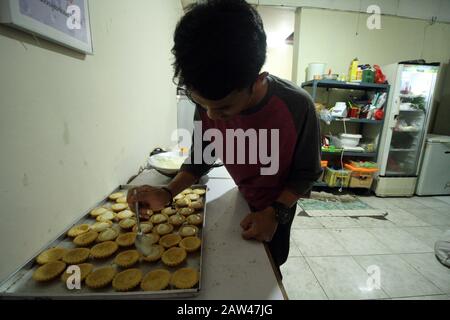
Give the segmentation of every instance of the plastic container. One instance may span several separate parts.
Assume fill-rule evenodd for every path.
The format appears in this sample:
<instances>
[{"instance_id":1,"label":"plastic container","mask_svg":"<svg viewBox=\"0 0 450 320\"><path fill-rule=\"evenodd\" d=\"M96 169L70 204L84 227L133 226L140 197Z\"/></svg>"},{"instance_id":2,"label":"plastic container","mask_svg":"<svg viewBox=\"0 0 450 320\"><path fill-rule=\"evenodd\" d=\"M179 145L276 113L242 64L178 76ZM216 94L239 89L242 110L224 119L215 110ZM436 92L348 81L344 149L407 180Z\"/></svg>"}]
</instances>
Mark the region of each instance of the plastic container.
<instances>
[{"instance_id":1,"label":"plastic container","mask_svg":"<svg viewBox=\"0 0 450 320\"><path fill-rule=\"evenodd\" d=\"M343 169L341 170L337 170L330 168L327 167L325 171L324 180L326 182L329 187L348 187L349 185L350 180L351 176L351 171Z\"/></svg>"},{"instance_id":2,"label":"plastic container","mask_svg":"<svg viewBox=\"0 0 450 320\"><path fill-rule=\"evenodd\" d=\"M322 160L321 163L322 173L318 180L319 181L323 181L324 176L328 163L328 161L324 160Z\"/></svg>"},{"instance_id":3,"label":"plastic container","mask_svg":"<svg viewBox=\"0 0 450 320\"><path fill-rule=\"evenodd\" d=\"M353 162L352 163L348 163L344 164L344 167L349 170L354 172L367 173L374 173L378 171L380 169L376 168L369 168L358 166L357 167L357 163Z\"/></svg>"},{"instance_id":4,"label":"plastic container","mask_svg":"<svg viewBox=\"0 0 450 320\"><path fill-rule=\"evenodd\" d=\"M314 80L315 75L316 76L318 76L322 77L322 76L325 72L326 63L311 63L308 65L307 72L307 77L306 81Z\"/></svg>"},{"instance_id":5,"label":"plastic container","mask_svg":"<svg viewBox=\"0 0 450 320\"><path fill-rule=\"evenodd\" d=\"M345 168L350 170L351 174L349 185L350 188L361 188L370 189L372 185L373 181L373 177L374 173L378 171L378 168L368 168L357 166L357 163L353 162L350 164L344 164Z\"/></svg>"},{"instance_id":6,"label":"plastic container","mask_svg":"<svg viewBox=\"0 0 450 320\"><path fill-rule=\"evenodd\" d=\"M340 140L342 147L354 147L358 146L359 142L362 137L362 135L358 134L349 134L341 133L340 136Z\"/></svg>"},{"instance_id":7,"label":"plastic container","mask_svg":"<svg viewBox=\"0 0 450 320\"><path fill-rule=\"evenodd\" d=\"M359 63L358 58L354 58L356 59L353 59L350 65L349 70L349 79L348 79L350 82L355 81L357 81L357 75L358 67Z\"/></svg>"},{"instance_id":8,"label":"plastic container","mask_svg":"<svg viewBox=\"0 0 450 320\"><path fill-rule=\"evenodd\" d=\"M373 174L354 172L353 172L350 179L349 186L351 188L360 188L371 189L371 188L373 181Z\"/></svg>"},{"instance_id":9,"label":"plastic container","mask_svg":"<svg viewBox=\"0 0 450 320\"><path fill-rule=\"evenodd\" d=\"M375 79L375 72L373 70L369 69L365 69L364 71L363 69L362 82L370 83L374 83Z\"/></svg>"}]
</instances>

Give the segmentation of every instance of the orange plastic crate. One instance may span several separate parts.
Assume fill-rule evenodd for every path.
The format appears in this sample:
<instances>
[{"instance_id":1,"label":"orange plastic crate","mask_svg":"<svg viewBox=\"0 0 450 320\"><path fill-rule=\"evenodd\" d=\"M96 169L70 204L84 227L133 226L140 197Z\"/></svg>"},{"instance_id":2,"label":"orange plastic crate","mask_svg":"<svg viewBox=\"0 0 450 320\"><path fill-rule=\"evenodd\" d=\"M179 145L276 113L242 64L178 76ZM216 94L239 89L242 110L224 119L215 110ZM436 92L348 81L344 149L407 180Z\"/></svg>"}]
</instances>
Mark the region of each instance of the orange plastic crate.
<instances>
[{"instance_id":1,"label":"orange plastic crate","mask_svg":"<svg viewBox=\"0 0 450 320\"><path fill-rule=\"evenodd\" d=\"M344 167L349 170L356 172L365 173L374 173L378 171L380 169L376 168L366 168L356 167L346 163L345 165L344 163Z\"/></svg>"}]
</instances>

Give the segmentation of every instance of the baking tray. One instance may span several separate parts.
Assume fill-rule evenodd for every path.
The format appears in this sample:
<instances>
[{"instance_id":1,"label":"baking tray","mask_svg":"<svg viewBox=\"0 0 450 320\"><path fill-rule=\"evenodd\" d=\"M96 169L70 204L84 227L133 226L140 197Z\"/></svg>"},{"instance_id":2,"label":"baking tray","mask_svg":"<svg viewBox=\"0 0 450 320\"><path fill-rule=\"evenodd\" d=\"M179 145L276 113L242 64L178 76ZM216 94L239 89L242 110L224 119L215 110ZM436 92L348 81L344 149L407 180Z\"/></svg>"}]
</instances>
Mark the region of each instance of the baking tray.
<instances>
[{"instance_id":1,"label":"baking tray","mask_svg":"<svg viewBox=\"0 0 450 320\"><path fill-rule=\"evenodd\" d=\"M168 289L160 291L141 291L139 285L134 291L124 292L116 292L111 285L102 289L91 289L82 283L80 289L69 290L59 277L47 283L41 283L35 282L32 278L33 273L39 265L35 262L38 255L45 250L57 246L68 248L74 248L76 247L72 242L71 238L67 237L68 230L75 225L86 223L91 224L96 221L90 217L90 211L94 208L113 203L107 199L108 197L91 208L79 219L68 227L54 240L49 243L38 252L21 267L0 284L0 299L13 299L50 300L55 299L59 300L78 299L142 299L146 300L157 299L176 299L186 297L192 297L197 295L201 292L202 284L202 271L203 249L205 245L204 229L206 218L206 212L207 192L203 195L204 207L201 212L197 210L197 213L202 213L203 218L203 222L198 235L202 241L200 250L193 253L188 253L186 261L182 264L176 267L167 267L160 260L157 262L151 262L141 261L132 268L139 268L145 276L150 270L161 268L168 270L172 273L180 268L187 267L196 268L199 272L199 282L194 288L188 289L174 289L169 285ZM94 270L101 266L113 265L113 261L116 255L123 251L135 248L136 247L119 248L117 252L109 258L105 259L94 259L90 257L86 262L94 265ZM124 185L117 188L110 193L119 192L127 193L127 190L136 186L128 185ZM190 188L202 188L207 191L206 185L201 185L197 184ZM115 266L118 272L127 269Z\"/></svg>"}]
</instances>

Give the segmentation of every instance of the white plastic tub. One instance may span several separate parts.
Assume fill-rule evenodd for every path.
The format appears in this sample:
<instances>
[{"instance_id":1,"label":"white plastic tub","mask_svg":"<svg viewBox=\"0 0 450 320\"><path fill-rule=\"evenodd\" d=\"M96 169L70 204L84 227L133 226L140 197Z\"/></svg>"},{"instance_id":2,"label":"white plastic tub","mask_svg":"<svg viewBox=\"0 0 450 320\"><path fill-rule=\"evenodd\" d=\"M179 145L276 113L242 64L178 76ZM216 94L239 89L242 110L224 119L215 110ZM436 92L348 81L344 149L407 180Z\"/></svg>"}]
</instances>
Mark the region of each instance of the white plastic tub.
<instances>
[{"instance_id":1,"label":"white plastic tub","mask_svg":"<svg viewBox=\"0 0 450 320\"><path fill-rule=\"evenodd\" d=\"M358 134L349 134L341 133L340 136L340 140L342 147L354 147L358 146L359 142L362 137L362 135Z\"/></svg>"}]
</instances>

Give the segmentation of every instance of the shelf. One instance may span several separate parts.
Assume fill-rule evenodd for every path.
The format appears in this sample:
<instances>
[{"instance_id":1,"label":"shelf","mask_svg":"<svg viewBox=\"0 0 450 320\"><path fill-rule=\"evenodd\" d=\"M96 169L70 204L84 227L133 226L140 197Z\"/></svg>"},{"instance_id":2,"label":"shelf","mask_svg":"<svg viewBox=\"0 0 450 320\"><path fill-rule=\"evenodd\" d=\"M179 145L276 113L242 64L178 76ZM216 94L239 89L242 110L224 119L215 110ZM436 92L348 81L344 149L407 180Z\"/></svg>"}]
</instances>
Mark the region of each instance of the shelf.
<instances>
[{"instance_id":1,"label":"shelf","mask_svg":"<svg viewBox=\"0 0 450 320\"><path fill-rule=\"evenodd\" d=\"M400 171L389 171L387 170L384 176L387 177L391 176L402 177L417 177L410 173L412 172Z\"/></svg>"},{"instance_id":2,"label":"shelf","mask_svg":"<svg viewBox=\"0 0 450 320\"><path fill-rule=\"evenodd\" d=\"M399 110L399 112L405 112L416 113L418 112L425 113L424 111L419 109L420 110Z\"/></svg>"},{"instance_id":3,"label":"shelf","mask_svg":"<svg viewBox=\"0 0 450 320\"><path fill-rule=\"evenodd\" d=\"M315 181L313 184L313 186L320 187L328 187L328 184L326 182L322 181Z\"/></svg>"},{"instance_id":4,"label":"shelf","mask_svg":"<svg viewBox=\"0 0 450 320\"><path fill-rule=\"evenodd\" d=\"M382 90L387 90L390 86L387 84L378 84L374 83L356 82L346 82L334 80L313 80L302 83L302 87L312 87L314 86L328 88L350 89L359 90L371 90L375 89Z\"/></svg>"},{"instance_id":5,"label":"shelf","mask_svg":"<svg viewBox=\"0 0 450 320\"><path fill-rule=\"evenodd\" d=\"M344 151L344 156L352 156L363 157L372 158L376 157L376 153L374 152L360 152ZM341 151L337 152L322 151L322 154L334 155L339 156L341 155Z\"/></svg>"},{"instance_id":6,"label":"shelf","mask_svg":"<svg viewBox=\"0 0 450 320\"><path fill-rule=\"evenodd\" d=\"M422 131L423 130L408 131L409 130L402 131L404 130L393 130L394 133L421 133Z\"/></svg>"},{"instance_id":7,"label":"shelf","mask_svg":"<svg viewBox=\"0 0 450 320\"><path fill-rule=\"evenodd\" d=\"M415 148L413 149L390 149L391 152L410 152L417 151L417 149Z\"/></svg>"},{"instance_id":8,"label":"shelf","mask_svg":"<svg viewBox=\"0 0 450 320\"><path fill-rule=\"evenodd\" d=\"M359 123L380 124L382 123L382 120L361 119L355 118L333 118L332 121L338 122L342 122ZM325 122L322 118L321 120Z\"/></svg>"}]
</instances>

